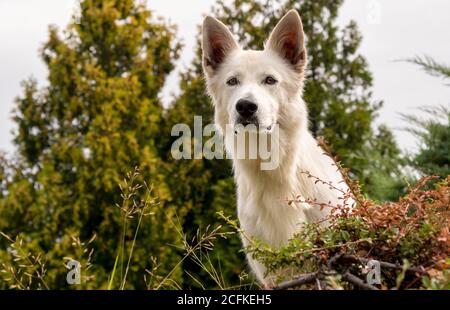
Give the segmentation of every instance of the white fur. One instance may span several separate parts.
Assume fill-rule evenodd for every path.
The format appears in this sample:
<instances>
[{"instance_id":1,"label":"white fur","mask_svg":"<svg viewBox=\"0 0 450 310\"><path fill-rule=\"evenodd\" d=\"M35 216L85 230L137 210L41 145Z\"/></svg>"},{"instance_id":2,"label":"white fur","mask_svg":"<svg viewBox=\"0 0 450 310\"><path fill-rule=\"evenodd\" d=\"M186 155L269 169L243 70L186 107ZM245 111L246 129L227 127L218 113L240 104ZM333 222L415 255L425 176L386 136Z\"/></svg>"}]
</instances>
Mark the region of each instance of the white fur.
<instances>
[{"instance_id":1,"label":"white fur","mask_svg":"<svg viewBox=\"0 0 450 310\"><path fill-rule=\"evenodd\" d=\"M279 125L280 163L277 169L265 171L260 169L260 160L234 160L233 165L238 194L238 216L241 227L245 233L276 247L284 246L300 228L302 223L317 221L324 218L330 211L326 208L322 210L316 205L299 204L290 207L286 201L299 195L322 202L335 204L342 203L339 199L339 192L321 184L315 184L315 179L308 178L302 171L306 171L323 180L332 182L345 190L346 186L332 159L325 155L308 129L308 114L306 105L302 99L303 80L306 54L304 50L303 33L300 18L295 11L290 11L276 27L263 51L247 51L240 48L224 25L211 17L205 18L203 43L204 57L204 69L206 74L208 91L215 106L215 121L218 128L226 135L225 125L234 124L237 118L235 104L240 98L250 98L258 104L257 116L261 127L265 128L275 123ZM296 31L295 38L299 47L298 53L304 52L294 64L283 57L283 39L287 31ZM272 280L266 277L264 266L248 255L249 263L258 280L265 285L273 285ZM261 82L269 74L279 81L276 85L268 85ZM240 82L238 86L230 86L225 83L232 76L238 77ZM248 245L248 240L243 236L244 247ZM235 138L226 136L226 141Z\"/></svg>"}]
</instances>

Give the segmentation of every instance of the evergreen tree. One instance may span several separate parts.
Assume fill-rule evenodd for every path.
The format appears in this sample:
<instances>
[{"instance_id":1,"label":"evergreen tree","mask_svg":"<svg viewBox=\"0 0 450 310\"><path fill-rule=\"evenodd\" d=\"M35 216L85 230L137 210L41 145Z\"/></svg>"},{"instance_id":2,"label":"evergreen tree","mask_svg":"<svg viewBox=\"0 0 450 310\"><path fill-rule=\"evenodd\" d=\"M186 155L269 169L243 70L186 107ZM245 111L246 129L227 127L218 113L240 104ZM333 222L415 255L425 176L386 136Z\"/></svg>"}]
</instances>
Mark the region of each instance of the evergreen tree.
<instances>
[{"instance_id":1,"label":"evergreen tree","mask_svg":"<svg viewBox=\"0 0 450 310\"><path fill-rule=\"evenodd\" d=\"M419 149L418 153L413 155L410 162L414 168L418 170L423 175L437 175L444 178L450 175L450 107L440 106L424 108L422 110L429 115L428 119L422 119L412 116L407 117L408 121L417 127L408 129L419 139Z\"/></svg>"},{"instance_id":2,"label":"evergreen tree","mask_svg":"<svg viewBox=\"0 0 450 310\"><path fill-rule=\"evenodd\" d=\"M404 119L411 125L407 130L415 136L418 140L419 151L410 158L410 164L423 175L438 175L444 178L450 175L450 104L433 107L422 107L420 110L429 117L425 118L411 115L403 114ZM419 66L428 74L446 81L450 80L450 66L439 62L428 56L416 57L407 61Z\"/></svg>"},{"instance_id":3,"label":"evergreen tree","mask_svg":"<svg viewBox=\"0 0 450 310\"><path fill-rule=\"evenodd\" d=\"M132 0L81 0L79 12L62 36L55 27L50 27L49 38L40 53L48 69L48 86L39 90L36 81L30 79L24 83L24 92L17 100L14 116L18 129L14 140L19 152L9 180L3 179L0 215L0 230L12 237L21 235L31 252L44 253L48 268L46 280L51 288L67 288L63 257L79 258L73 248L73 237L85 242L96 235L91 247L95 249L92 259L95 278L91 283L83 283L81 287L106 288L122 238L122 230L125 229L125 254L130 250L136 223L130 221L128 227L123 227L123 215L115 205L121 201L119 185L128 171L139 165L142 179L153 185L154 193L161 202L153 207L157 212L143 219L127 279L127 288L144 288L144 269L151 266L150 255L158 257L160 273L167 273L179 259L177 250L167 244L177 244L179 238L169 224L176 216L183 217L183 210L176 209L167 203L171 198L166 179L166 167L158 155L156 138L161 130L162 106L158 96L167 76L172 70L180 48L174 36L174 27L154 18L148 9ZM0 253L2 261L8 261L8 241L2 238ZM122 254L117 272L123 274L124 270ZM179 272L174 272L173 277L179 277ZM119 287L115 281L113 287Z\"/></svg>"},{"instance_id":4,"label":"evergreen tree","mask_svg":"<svg viewBox=\"0 0 450 310\"><path fill-rule=\"evenodd\" d=\"M374 132L374 136L368 141L368 147L362 150L363 155L359 160L359 166L366 167L367 171L362 182L366 186L363 186L363 190L367 191L372 199L382 202L385 201L396 201L402 195L406 194L406 184L411 181L411 177L404 168L408 162L397 146L392 132L384 125L380 125L378 129Z\"/></svg>"}]
</instances>

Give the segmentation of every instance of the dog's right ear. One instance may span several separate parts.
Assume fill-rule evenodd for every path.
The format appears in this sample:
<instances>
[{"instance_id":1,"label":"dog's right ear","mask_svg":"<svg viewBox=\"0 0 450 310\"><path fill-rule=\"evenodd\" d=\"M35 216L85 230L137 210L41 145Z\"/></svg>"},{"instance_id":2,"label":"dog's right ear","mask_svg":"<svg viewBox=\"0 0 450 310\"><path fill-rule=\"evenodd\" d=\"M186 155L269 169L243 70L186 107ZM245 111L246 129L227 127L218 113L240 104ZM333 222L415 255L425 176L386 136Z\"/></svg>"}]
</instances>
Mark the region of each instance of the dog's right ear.
<instances>
[{"instance_id":1,"label":"dog's right ear","mask_svg":"<svg viewBox=\"0 0 450 310\"><path fill-rule=\"evenodd\" d=\"M296 10L290 10L286 15L285 14L275 27L271 34L267 43L267 47L274 51L291 65L298 72L303 72L306 62L306 52L303 27L300 16Z\"/></svg>"},{"instance_id":2,"label":"dog's right ear","mask_svg":"<svg viewBox=\"0 0 450 310\"><path fill-rule=\"evenodd\" d=\"M203 64L204 70L209 76L213 75L220 65L233 50L239 48L231 33L223 23L213 17L207 16L204 20L202 29L203 35L202 43L203 57Z\"/></svg>"}]
</instances>

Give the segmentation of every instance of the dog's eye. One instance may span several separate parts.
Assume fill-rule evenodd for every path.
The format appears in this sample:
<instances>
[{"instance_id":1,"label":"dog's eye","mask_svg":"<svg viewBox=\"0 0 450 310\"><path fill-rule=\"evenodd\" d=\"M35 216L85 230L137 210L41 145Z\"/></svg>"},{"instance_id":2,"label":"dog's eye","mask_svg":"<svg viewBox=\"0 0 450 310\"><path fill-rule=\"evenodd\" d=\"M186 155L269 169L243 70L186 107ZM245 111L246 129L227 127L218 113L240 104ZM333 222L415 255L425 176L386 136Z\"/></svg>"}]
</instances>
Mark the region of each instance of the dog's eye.
<instances>
[{"instance_id":1,"label":"dog's eye","mask_svg":"<svg viewBox=\"0 0 450 310\"><path fill-rule=\"evenodd\" d=\"M233 78L228 79L226 83L226 84L230 86L234 86L238 84L239 82L237 78L235 77L231 77Z\"/></svg>"},{"instance_id":2,"label":"dog's eye","mask_svg":"<svg viewBox=\"0 0 450 310\"><path fill-rule=\"evenodd\" d=\"M264 84L271 85L273 85L277 83L278 81L272 76L267 76L264 81Z\"/></svg>"}]
</instances>

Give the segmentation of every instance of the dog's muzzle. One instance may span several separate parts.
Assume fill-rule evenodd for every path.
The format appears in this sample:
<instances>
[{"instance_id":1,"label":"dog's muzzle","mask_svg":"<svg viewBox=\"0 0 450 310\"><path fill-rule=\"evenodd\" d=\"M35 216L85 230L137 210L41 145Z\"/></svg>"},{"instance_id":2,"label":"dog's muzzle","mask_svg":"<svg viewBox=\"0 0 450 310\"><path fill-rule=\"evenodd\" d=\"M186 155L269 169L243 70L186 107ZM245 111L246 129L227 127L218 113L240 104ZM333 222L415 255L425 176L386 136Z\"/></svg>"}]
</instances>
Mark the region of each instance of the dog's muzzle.
<instances>
[{"instance_id":1,"label":"dog's muzzle","mask_svg":"<svg viewBox=\"0 0 450 310\"><path fill-rule=\"evenodd\" d=\"M240 124L244 126L244 127L250 124L252 124L258 126L258 120L256 116L256 113L258 109L258 105L252 101L247 99L240 99L236 104L236 110L238 114L237 121L236 119L236 124Z\"/></svg>"}]
</instances>

